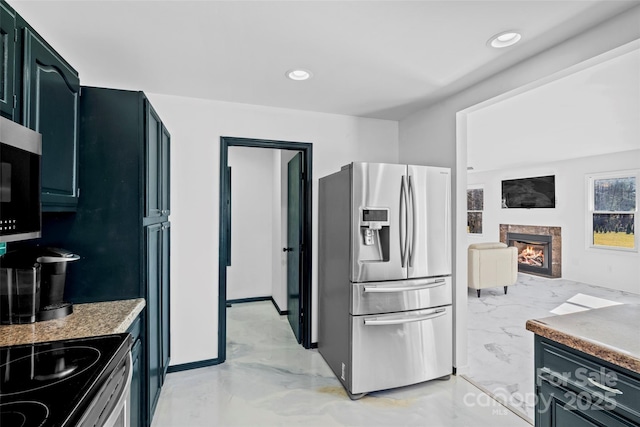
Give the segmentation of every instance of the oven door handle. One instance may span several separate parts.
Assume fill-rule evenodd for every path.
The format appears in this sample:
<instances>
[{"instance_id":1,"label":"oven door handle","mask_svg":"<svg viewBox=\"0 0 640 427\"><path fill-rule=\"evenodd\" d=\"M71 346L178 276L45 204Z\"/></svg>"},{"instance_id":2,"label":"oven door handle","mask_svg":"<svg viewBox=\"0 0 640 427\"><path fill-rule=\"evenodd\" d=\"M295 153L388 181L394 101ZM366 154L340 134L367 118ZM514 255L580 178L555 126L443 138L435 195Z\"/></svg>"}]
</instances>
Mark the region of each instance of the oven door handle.
<instances>
[{"instance_id":1,"label":"oven door handle","mask_svg":"<svg viewBox=\"0 0 640 427\"><path fill-rule=\"evenodd\" d=\"M77 425L79 427L93 427L98 424L102 427L121 427L120 421L124 419L124 427L129 427L129 403L130 389L133 372L131 351L129 350L127 354L125 363L123 367L119 364L102 385ZM110 377L122 371L124 368L124 383L120 388L120 383L113 383L118 379ZM103 422L102 417L105 411L110 411ZM109 397L109 393L114 393L114 396Z\"/></svg>"},{"instance_id":2,"label":"oven door handle","mask_svg":"<svg viewBox=\"0 0 640 427\"><path fill-rule=\"evenodd\" d=\"M121 419L121 415L125 415L122 418L125 422L124 427L128 427L129 425L130 414L129 401L129 395L133 372L133 364L131 350L127 354L126 368L127 370L125 386L120 391L120 395L118 398L118 402L113 411L105 421L102 427L119 427L118 422Z\"/></svg>"},{"instance_id":3,"label":"oven door handle","mask_svg":"<svg viewBox=\"0 0 640 427\"><path fill-rule=\"evenodd\" d=\"M393 318L386 319L372 318L368 318L364 319L364 326L377 326L394 325L398 325L429 320L431 320L442 316L446 314L446 310L442 308L422 316L409 316Z\"/></svg>"}]
</instances>

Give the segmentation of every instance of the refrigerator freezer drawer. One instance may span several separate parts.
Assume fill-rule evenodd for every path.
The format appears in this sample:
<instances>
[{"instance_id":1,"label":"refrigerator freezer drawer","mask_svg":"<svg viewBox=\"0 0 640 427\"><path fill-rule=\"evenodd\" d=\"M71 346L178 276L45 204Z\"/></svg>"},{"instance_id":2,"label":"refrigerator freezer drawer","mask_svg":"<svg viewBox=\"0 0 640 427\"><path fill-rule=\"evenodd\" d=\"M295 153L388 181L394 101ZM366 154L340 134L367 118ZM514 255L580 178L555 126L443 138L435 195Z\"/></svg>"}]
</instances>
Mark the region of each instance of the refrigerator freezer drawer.
<instances>
[{"instance_id":1,"label":"refrigerator freezer drawer","mask_svg":"<svg viewBox=\"0 0 640 427\"><path fill-rule=\"evenodd\" d=\"M352 283L352 296L351 315L359 315L389 313L448 305L452 304L452 284L450 276L396 281L360 283Z\"/></svg>"},{"instance_id":2,"label":"refrigerator freezer drawer","mask_svg":"<svg viewBox=\"0 0 640 427\"><path fill-rule=\"evenodd\" d=\"M352 316L351 321L352 335L351 386L350 393L356 394L410 385L452 374L452 310L450 306L424 310L372 316Z\"/></svg>"}]
</instances>

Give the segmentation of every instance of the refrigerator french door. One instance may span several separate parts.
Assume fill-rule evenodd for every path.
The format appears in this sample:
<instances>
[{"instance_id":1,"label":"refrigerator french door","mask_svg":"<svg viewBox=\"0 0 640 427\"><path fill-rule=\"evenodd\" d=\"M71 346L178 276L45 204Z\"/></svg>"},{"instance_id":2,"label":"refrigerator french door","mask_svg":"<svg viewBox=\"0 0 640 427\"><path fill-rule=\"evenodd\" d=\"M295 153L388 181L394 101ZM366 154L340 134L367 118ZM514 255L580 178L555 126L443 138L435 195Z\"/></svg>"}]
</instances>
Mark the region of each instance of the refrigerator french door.
<instances>
[{"instance_id":1,"label":"refrigerator french door","mask_svg":"<svg viewBox=\"0 0 640 427\"><path fill-rule=\"evenodd\" d=\"M351 282L359 282L407 279L451 274L450 185L450 169L409 165L370 163L353 163L351 167L352 181L351 219L352 229L351 238L351 245L353 254ZM365 242L367 233L372 235L372 241Z\"/></svg>"},{"instance_id":2,"label":"refrigerator french door","mask_svg":"<svg viewBox=\"0 0 640 427\"><path fill-rule=\"evenodd\" d=\"M320 179L319 204L319 350L353 399L368 392L412 384L448 375L452 370L452 350L450 188L450 169L436 167L372 163L352 163L336 173Z\"/></svg>"}]
</instances>

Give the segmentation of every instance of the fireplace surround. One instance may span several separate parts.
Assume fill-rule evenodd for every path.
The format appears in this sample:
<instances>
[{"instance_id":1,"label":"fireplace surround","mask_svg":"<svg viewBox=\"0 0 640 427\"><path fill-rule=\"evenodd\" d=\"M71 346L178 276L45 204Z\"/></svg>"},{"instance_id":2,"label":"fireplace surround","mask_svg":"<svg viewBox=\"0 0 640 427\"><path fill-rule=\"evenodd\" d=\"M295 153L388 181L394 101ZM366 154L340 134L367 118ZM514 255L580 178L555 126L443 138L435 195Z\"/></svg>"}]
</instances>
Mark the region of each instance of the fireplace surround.
<instances>
[{"instance_id":1,"label":"fireplace surround","mask_svg":"<svg viewBox=\"0 0 640 427\"><path fill-rule=\"evenodd\" d=\"M510 246L514 246L518 248L518 271L537 275L545 277L556 278L561 277L561 227L536 226L505 224L500 224L500 241Z\"/></svg>"}]
</instances>

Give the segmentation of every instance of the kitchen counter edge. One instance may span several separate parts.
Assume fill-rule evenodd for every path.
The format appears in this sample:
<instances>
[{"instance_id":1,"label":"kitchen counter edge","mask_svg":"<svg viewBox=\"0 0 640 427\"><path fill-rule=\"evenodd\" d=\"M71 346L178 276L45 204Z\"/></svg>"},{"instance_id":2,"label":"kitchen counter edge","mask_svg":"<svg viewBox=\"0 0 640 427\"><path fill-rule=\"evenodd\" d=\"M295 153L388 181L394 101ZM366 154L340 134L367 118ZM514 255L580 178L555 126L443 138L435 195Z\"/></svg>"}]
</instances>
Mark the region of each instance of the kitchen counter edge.
<instances>
[{"instance_id":1,"label":"kitchen counter edge","mask_svg":"<svg viewBox=\"0 0 640 427\"><path fill-rule=\"evenodd\" d=\"M608 362L636 373L640 373L640 353L635 348L631 351L622 347L619 342L607 341L606 331L599 331L595 334L588 332L576 331L577 327L587 325L597 327L596 325L604 319L610 317L616 320L619 313L624 310L628 314L631 309L637 317L640 305L621 305L617 306L591 310L584 312L548 317L540 319L531 319L526 322L526 329L540 336ZM620 328L629 328L629 340L640 340L640 336L633 319L626 318L627 323L620 323Z\"/></svg>"},{"instance_id":2,"label":"kitchen counter edge","mask_svg":"<svg viewBox=\"0 0 640 427\"><path fill-rule=\"evenodd\" d=\"M72 314L63 318L29 324L13 325L0 325L0 347L70 339L114 334L127 332L128 329L141 312L146 304L143 298L79 304L74 304Z\"/></svg>"}]
</instances>

